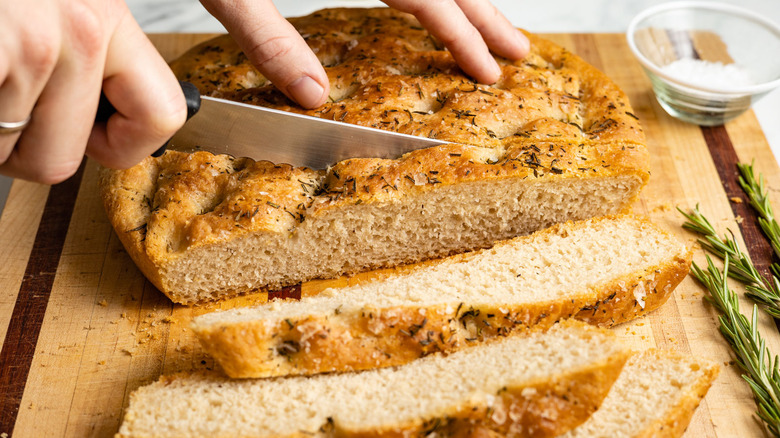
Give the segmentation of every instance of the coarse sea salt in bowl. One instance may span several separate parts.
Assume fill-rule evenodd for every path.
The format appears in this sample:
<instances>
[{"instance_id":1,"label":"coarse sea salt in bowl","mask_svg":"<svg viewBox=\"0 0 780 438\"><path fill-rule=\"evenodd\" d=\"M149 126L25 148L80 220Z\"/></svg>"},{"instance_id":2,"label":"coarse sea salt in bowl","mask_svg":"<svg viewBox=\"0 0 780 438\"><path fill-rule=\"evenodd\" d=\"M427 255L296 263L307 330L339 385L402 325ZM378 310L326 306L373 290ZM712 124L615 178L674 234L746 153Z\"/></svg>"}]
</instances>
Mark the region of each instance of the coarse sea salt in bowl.
<instances>
[{"instance_id":1,"label":"coarse sea salt in bowl","mask_svg":"<svg viewBox=\"0 0 780 438\"><path fill-rule=\"evenodd\" d=\"M645 10L632 20L627 31L628 44L650 79L658 101L669 114L680 119L700 125L710 126L723 124L743 113L755 102L780 85L780 26L751 11L725 4L701 1L668 2Z\"/></svg>"}]
</instances>

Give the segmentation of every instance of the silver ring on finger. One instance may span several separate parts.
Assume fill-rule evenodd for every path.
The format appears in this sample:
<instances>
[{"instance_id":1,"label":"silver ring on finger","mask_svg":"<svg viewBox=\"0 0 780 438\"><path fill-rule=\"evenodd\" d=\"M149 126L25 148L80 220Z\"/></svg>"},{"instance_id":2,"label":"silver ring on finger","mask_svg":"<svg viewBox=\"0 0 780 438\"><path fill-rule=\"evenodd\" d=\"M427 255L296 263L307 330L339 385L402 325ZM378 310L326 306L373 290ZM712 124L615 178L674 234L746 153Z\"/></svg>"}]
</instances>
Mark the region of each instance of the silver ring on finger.
<instances>
[{"instance_id":1,"label":"silver ring on finger","mask_svg":"<svg viewBox=\"0 0 780 438\"><path fill-rule=\"evenodd\" d=\"M31 116L26 117L28 118L18 122L4 122L0 121L0 135L13 133L21 131L25 129L29 124L31 120Z\"/></svg>"}]
</instances>

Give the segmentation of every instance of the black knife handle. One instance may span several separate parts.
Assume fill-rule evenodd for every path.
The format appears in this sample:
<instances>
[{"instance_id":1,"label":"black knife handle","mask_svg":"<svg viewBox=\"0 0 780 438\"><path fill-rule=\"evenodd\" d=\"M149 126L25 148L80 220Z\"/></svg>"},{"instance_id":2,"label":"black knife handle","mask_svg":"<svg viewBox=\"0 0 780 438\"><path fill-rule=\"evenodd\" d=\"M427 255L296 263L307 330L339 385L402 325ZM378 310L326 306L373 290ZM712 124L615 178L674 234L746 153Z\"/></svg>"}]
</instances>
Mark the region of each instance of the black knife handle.
<instances>
[{"instance_id":1,"label":"black knife handle","mask_svg":"<svg viewBox=\"0 0 780 438\"><path fill-rule=\"evenodd\" d=\"M201 103L200 93L196 86L189 82L179 81L181 87L184 94L187 105L187 121L199 111ZM95 123L104 123L117 111L102 91L100 98L95 119ZM153 157L158 157L165 153L167 142L152 154Z\"/></svg>"}]
</instances>

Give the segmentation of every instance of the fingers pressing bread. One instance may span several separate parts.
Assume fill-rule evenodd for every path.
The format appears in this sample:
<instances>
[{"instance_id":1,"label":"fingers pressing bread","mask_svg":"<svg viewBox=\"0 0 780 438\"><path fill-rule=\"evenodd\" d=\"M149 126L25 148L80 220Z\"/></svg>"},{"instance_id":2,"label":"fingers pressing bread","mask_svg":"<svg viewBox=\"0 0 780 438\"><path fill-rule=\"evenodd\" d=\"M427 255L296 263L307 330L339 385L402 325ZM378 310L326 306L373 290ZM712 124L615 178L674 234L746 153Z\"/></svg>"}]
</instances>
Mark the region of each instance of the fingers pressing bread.
<instances>
[{"instance_id":1,"label":"fingers pressing bread","mask_svg":"<svg viewBox=\"0 0 780 438\"><path fill-rule=\"evenodd\" d=\"M448 48L463 71L479 82L489 84L495 83L499 78L501 73L499 67L489 49L493 49L497 54L512 59L520 59L528 53L529 44L526 38L503 17L494 6L488 2L479 0L450 0L430 1L408 0L383 0L386 4L399 10L413 14L429 32L438 38Z\"/></svg>"},{"instance_id":2,"label":"fingers pressing bread","mask_svg":"<svg viewBox=\"0 0 780 438\"><path fill-rule=\"evenodd\" d=\"M296 30L279 13L270 0L201 0L209 12L220 20L259 71L271 81L279 90L305 108L313 108L325 103L329 92L329 84L327 76L319 61ZM498 81L501 71L490 50L501 56L513 59L523 58L528 52L529 44L527 38L510 24L508 20L490 3L482 0L442 0L434 1L412 0L384 0L389 6L416 16L420 22L450 50L461 69L479 82L492 83Z\"/></svg>"},{"instance_id":3,"label":"fingers pressing bread","mask_svg":"<svg viewBox=\"0 0 780 438\"><path fill-rule=\"evenodd\" d=\"M471 24L464 13L453 0L443 1L424 2L416 0L384 0L388 5L404 12L413 14L428 31L441 41L450 51L458 64L465 73L482 83L494 83L500 78L500 68L490 53L486 44L475 27Z\"/></svg>"},{"instance_id":4,"label":"fingers pressing bread","mask_svg":"<svg viewBox=\"0 0 780 438\"><path fill-rule=\"evenodd\" d=\"M202 0L203 4L210 13L220 20L255 66L265 76L281 91L304 107L313 108L323 104L326 100L329 92L329 82L326 74L318 59L292 25L280 15L270 0Z\"/></svg>"},{"instance_id":5,"label":"fingers pressing bread","mask_svg":"<svg viewBox=\"0 0 780 438\"><path fill-rule=\"evenodd\" d=\"M471 23L479 32L489 48L497 54L503 57L514 60L523 58L529 53L530 43L526 36L512 25L510 21L503 15L491 3L481 0L456 0L456 2Z\"/></svg>"}]
</instances>

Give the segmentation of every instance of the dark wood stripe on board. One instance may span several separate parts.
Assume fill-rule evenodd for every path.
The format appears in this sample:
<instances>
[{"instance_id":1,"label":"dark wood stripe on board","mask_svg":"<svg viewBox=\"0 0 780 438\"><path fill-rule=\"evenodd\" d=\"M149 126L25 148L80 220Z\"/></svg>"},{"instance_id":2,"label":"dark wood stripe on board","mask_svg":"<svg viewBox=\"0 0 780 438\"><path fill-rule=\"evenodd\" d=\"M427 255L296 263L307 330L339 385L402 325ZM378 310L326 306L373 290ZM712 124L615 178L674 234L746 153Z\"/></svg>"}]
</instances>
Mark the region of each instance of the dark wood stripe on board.
<instances>
[{"instance_id":1,"label":"dark wood stripe on board","mask_svg":"<svg viewBox=\"0 0 780 438\"><path fill-rule=\"evenodd\" d=\"M84 161L75 175L64 182L51 187L38 228L0 354L0 433L12 434L24 391L60 258L73 211L84 169Z\"/></svg>"},{"instance_id":2,"label":"dark wood stripe on board","mask_svg":"<svg viewBox=\"0 0 780 438\"><path fill-rule=\"evenodd\" d=\"M280 289L280 290L268 292L268 300L283 299L287 299L300 300L301 298L302 288L301 283L297 285L291 286Z\"/></svg>"},{"instance_id":3,"label":"dark wood stripe on board","mask_svg":"<svg viewBox=\"0 0 780 438\"><path fill-rule=\"evenodd\" d=\"M763 235L758 224L758 217L754 210L749 205L747 196L740 187L738 181L739 174L737 166L739 159L726 129L723 125L709 127L700 127L718 173L723 187L729 199L730 205L735 217L743 219L737 221L748 253L754 264L761 274L768 278L771 276L770 267L772 260L773 252L768 240ZM701 59L689 32L680 31L666 31L679 58L687 57ZM741 202L733 202L739 198Z\"/></svg>"},{"instance_id":4,"label":"dark wood stripe on board","mask_svg":"<svg viewBox=\"0 0 780 438\"><path fill-rule=\"evenodd\" d=\"M749 255L759 272L766 277L770 276L769 266L772 262L773 252L769 242L763 234L758 224L758 216L749 203L749 199L739 185L738 181L739 173L737 167L739 159L725 127L721 125L713 127L700 127L725 191L729 199L734 216L743 219L737 221ZM742 201L734 202L735 198Z\"/></svg>"}]
</instances>

